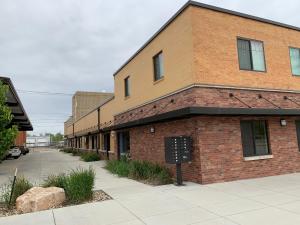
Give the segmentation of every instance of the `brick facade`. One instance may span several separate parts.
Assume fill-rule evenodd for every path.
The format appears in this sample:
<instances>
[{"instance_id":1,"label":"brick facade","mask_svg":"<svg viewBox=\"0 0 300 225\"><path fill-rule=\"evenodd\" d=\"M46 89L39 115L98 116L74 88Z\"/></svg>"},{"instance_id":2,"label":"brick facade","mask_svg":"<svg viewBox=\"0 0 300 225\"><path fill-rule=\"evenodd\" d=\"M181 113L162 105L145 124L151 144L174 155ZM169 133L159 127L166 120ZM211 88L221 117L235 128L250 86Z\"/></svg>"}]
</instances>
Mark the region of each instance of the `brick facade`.
<instances>
[{"instance_id":1,"label":"brick facade","mask_svg":"<svg viewBox=\"0 0 300 225\"><path fill-rule=\"evenodd\" d=\"M201 183L210 183L274 175L300 171L300 156L296 133L295 120L300 118L294 117L284 117L287 121L287 127L280 127L280 121L281 117L274 117L270 116L266 117L229 116L225 117L217 116L198 116L194 117L130 128L130 154L133 159L146 160L161 164L165 164L164 148L164 137L185 135L193 137L193 161L189 164L185 164L183 168L183 176L185 180L193 181ZM234 108L266 108L299 109L300 95L296 93L246 90L213 88L194 87L148 104L117 116L115 119L116 123L122 123L147 117L189 106L217 107ZM240 120L254 120L259 119L266 120L268 125L269 139L269 144L273 158L269 159L250 161L244 161L241 139ZM175 174L174 166L168 165ZM149 132L151 127L155 129L154 133Z\"/></svg>"},{"instance_id":2,"label":"brick facade","mask_svg":"<svg viewBox=\"0 0 300 225\"><path fill-rule=\"evenodd\" d=\"M201 183L201 166L200 159L199 136L199 131L196 124L197 120L193 118L189 119L178 120L171 122L161 123L139 127L131 128L130 131L130 154L133 159L143 160L150 161L161 164L165 166L164 137L187 135L193 137L193 162L190 164L183 164L183 175L184 179L192 181ZM175 171L174 165L167 166L172 170L174 176ZM150 128L152 127L156 128L154 133L150 133Z\"/></svg>"},{"instance_id":3,"label":"brick facade","mask_svg":"<svg viewBox=\"0 0 300 225\"><path fill-rule=\"evenodd\" d=\"M201 183L210 183L281 174L300 171L299 149L296 135L295 120L300 119L300 88L299 77L291 75L291 64L288 46L300 47L300 29L242 14L205 5L191 1L184 7L132 57L114 74L115 93L112 100L100 106L66 129L66 137L83 136L91 132L110 132L111 136L110 160L119 158L116 132L129 129L130 137L130 152L133 159L147 160L164 164L164 138L170 136L187 135L193 137L193 161L189 164L185 164L183 170L184 179ZM241 139L240 121L247 119L263 119L267 121L270 147L273 158L250 161L244 160ZM239 37L263 42L266 72L240 70L239 63L237 41ZM153 82L153 58L159 51L163 51L163 79ZM195 112L188 107L210 107L210 116L195 115L188 117L186 111ZM265 117L241 116L242 112L253 115L280 115L291 113L288 115L299 115L299 118L291 116L283 116L287 121L287 126L279 126L281 117L269 116ZM124 97L124 79L130 76L130 97ZM155 127L155 133L150 132L151 127ZM220 112L218 117L212 109ZM176 117L175 112L185 119ZM174 166L169 166L174 174ZM106 152L101 152L104 159Z\"/></svg>"},{"instance_id":4,"label":"brick facade","mask_svg":"<svg viewBox=\"0 0 300 225\"><path fill-rule=\"evenodd\" d=\"M183 165L183 179L204 184L210 183L219 182L276 175L295 172L300 172L300 154L296 134L295 121L296 117L291 117L287 118L287 127L280 127L280 117L210 117L198 116L192 118L132 128L130 130L130 136L131 140L130 147L131 155L133 159L145 160L154 162L165 165L164 150L164 137L186 135L193 137L193 158L192 163ZM249 161L244 160L242 147L240 125L240 121L246 119L260 119L267 120L269 136L269 144L273 158L269 159ZM175 165L168 165L174 174ZM155 127L155 133L150 133L150 127Z\"/></svg>"},{"instance_id":5,"label":"brick facade","mask_svg":"<svg viewBox=\"0 0 300 225\"><path fill-rule=\"evenodd\" d=\"M26 131L19 131L15 140L14 144L17 146L25 146L26 144Z\"/></svg>"},{"instance_id":6,"label":"brick facade","mask_svg":"<svg viewBox=\"0 0 300 225\"><path fill-rule=\"evenodd\" d=\"M203 107L244 108L261 108L276 109L280 108L285 109L300 109L300 93L279 92L273 91L237 89L232 89L204 87L193 87L153 102L115 116L115 124L119 124L144 118L186 107L190 107L194 106ZM230 96L231 93L234 96Z\"/></svg>"}]
</instances>

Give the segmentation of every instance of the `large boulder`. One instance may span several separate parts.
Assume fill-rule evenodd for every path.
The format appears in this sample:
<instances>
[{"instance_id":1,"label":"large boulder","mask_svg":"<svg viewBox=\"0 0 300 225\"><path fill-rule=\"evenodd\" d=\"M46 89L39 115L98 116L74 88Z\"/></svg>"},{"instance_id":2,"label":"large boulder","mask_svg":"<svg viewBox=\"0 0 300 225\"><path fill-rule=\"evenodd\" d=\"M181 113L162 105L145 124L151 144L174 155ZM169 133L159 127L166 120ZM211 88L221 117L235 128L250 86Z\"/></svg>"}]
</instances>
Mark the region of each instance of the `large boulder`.
<instances>
[{"instance_id":1,"label":"large boulder","mask_svg":"<svg viewBox=\"0 0 300 225\"><path fill-rule=\"evenodd\" d=\"M33 187L25 193L17 198L16 201L16 208L18 212L22 213L26 213L38 211L45 210L61 205L65 200L66 198L65 194L64 189L55 187L44 188L40 187Z\"/></svg>"}]
</instances>

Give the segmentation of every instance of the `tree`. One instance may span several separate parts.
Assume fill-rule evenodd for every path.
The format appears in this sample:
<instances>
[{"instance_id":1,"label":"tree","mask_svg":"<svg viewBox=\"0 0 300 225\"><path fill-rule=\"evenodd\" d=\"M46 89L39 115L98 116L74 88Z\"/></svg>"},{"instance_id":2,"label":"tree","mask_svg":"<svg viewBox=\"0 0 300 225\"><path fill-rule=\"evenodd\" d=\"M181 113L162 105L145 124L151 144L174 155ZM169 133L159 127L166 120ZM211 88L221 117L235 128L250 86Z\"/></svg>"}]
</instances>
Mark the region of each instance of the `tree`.
<instances>
[{"instance_id":1,"label":"tree","mask_svg":"<svg viewBox=\"0 0 300 225\"><path fill-rule=\"evenodd\" d=\"M0 161L2 160L6 153L14 142L15 139L18 131L16 126L11 124L13 117L13 116L10 109L6 104L6 95L8 91L8 89L7 85L3 85L3 84L0 80Z\"/></svg>"},{"instance_id":2,"label":"tree","mask_svg":"<svg viewBox=\"0 0 300 225\"><path fill-rule=\"evenodd\" d=\"M50 134L52 144L54 142L55 143L59 143L57 142L63 141L63 135L61 133L58 133L54 134Z\"/></svg>"}]
</instances>

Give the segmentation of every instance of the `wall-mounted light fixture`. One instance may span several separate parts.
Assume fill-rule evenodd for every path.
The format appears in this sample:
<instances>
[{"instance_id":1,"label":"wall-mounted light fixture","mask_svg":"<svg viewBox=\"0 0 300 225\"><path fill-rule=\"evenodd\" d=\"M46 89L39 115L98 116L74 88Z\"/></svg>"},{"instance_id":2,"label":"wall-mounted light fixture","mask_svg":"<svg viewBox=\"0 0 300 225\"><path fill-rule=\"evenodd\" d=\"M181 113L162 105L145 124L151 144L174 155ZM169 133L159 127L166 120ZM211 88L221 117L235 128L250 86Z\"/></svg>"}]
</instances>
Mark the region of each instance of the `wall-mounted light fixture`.
<instances>
[{"instance_id":1,"label":"wall-mounted light fixture","mask_svg":"<svg viewBox=\"0 0 300 225\"><path fill-rule=\"evenodd\" d=\"M280 119L280 125L283 126L287 126L287 121L284 119Z\"/></svg>"},{"instance_id":2,"label":"wall-mounted light fixture","mask_svg":"<svg viewBox=\"0 0 300 225\"><path fill-rule=\"evenodd\" d=\"M150 128L150 133L155 133L155 128L153 127Z\"/></svg>"}]
</instances>

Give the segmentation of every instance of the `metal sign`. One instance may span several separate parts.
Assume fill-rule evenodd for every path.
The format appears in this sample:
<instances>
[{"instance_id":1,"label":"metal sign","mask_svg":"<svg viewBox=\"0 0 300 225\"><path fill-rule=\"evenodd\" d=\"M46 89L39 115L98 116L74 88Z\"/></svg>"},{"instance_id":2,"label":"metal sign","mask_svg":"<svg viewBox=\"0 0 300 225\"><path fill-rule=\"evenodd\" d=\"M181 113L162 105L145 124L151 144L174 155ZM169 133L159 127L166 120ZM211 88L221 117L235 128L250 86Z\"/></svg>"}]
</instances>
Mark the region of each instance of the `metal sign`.
<instances>
[{"instance_id":1,"label":"metal sign","mask_svg":"<svg viewBox=\"0 0 300 225\"><path fill-rule=\"evenodd\" d=\"M191 161L192 143L192 138L190 137L184 136L180 136L178 137L169 137L165 138L165 159L167 163L172 164L176 164L189 162Z\"/></svg>"}]
</instances>

